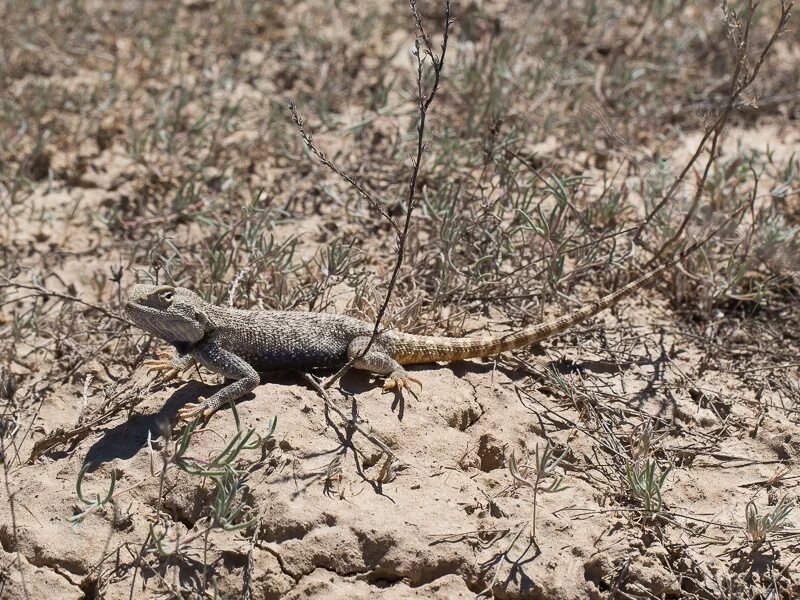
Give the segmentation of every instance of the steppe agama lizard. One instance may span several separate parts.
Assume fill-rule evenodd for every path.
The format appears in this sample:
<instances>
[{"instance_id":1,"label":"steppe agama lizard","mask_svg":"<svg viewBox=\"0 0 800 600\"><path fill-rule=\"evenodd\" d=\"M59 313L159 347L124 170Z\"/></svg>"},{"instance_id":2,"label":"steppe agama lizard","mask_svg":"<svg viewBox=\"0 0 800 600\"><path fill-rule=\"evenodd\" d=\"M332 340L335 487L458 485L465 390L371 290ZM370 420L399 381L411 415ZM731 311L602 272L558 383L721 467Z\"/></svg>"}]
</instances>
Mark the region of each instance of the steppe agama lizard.
<instances>
[{"instance_id":1,"label":"steppe agama lizard","mask_svg":"<svg viewBox=\"0 0 800 600\"><path fill-rule=\"evenodd\" d=\"M224 403L238 399L260 384L259 372L281 368L312 368L340 366L355 357L353 367L387 377L383 389L402 389L412 382L422 385L404 369L404 365L455 361L464 359L491 356L523 347L558 334L610 307L637 291L675 262L670 262L651 271L616 291L559 318L511 333L487 337L457 338L407 334L389 330L381 331L364 355L364 351L372 335L374 325L348 316L326 313L256 310L244 310L211 304L189 289L164 285L134 285L125 307L126 315L141 328L173 345L179 354L175 359L150 361L151 369L165 371L168 378L189 367L193 359L208 369L234 381L196 405L184 407L179 413L179 419L190 419L199 414L208 416Z\"/></svg>"}]
</instances>

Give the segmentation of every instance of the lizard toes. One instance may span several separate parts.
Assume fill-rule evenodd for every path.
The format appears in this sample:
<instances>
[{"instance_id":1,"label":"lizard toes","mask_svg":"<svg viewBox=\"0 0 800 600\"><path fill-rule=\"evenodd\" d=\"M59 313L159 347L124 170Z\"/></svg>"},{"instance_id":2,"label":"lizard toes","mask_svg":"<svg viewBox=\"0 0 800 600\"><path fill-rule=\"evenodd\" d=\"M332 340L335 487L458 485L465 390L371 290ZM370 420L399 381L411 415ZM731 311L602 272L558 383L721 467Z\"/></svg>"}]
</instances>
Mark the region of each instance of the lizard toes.
<instances>
[{"instance_id":1,"label":"lizard toes","mask_svg":"<svg viewBox=\"0 0 800 600\"><path fill-rule=\"evenodd\" d=\"M422 383L419 379L412 377L407 374L397 375L391 374L386 380L383 386L384 391L394 390L395 389L399 391L410 387L411 383L416 383L422 390Z\"/></svg>"},{"instance_id":2,"label":"lizard toes","mask_svg":"<svg viewBox=\"0 0 800 600\"><path fill-rule=\"evenodd\" d=\"M166 382L175 378L180 372L174 365L171 360L157 359L153 359L142 362L147 369L148 373L154 372L158 373L162 382Z\"/></svg>"},{"instance_id":3,"label":"lizard toes","mask_svg":"<svg viewBox=\"0 0 800 600\"><path fill-rule=\"evenodd\" d=\"M148 372L157 371L163 371L171 368L171 363L169 360L161 359L149 359L144 361L143 361L142 365L147 368Z\"/></svg>"},{"instance_id":4,"label":"lizard toes","mask_svg":"<svg viewBox=\"0 0 800 600\"><path fill-rule=\"evenodd\" d=\"M177 412L177 421L190 421L199 415L204 418L208 416L207 411L207 407L205 407L205 400L202 396L197 399L197 404L186 405Z\"/></svg>"},{"instance_id":5,"label":"lizard toes","mask_svg":"<svg viewBox=\"0 0 800 600\"><path fill-rule=\"evenodd\" d=\"M171 381L177 377L179 373L178 369L173 368L166 371L164 371L160 378L162 383L165 383Z\"/></svg>"}]
</instances>

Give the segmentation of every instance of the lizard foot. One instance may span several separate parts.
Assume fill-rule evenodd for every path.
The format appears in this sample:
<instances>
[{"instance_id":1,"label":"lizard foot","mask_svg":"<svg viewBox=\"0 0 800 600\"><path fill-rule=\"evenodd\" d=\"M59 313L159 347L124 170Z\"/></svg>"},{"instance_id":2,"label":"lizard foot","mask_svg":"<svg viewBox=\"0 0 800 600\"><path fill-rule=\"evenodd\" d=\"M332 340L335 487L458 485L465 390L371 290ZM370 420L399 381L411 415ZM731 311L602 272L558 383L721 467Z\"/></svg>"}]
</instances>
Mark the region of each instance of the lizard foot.
<instances>
[{"instance_id":1,"label":"lizard foot","mask_svg":"<svg viewBox=\"0 0 800 600\"><path fill-rule=\"evenodd\" d=\"M172 359L165 357L154 359L150 359L143 362L143 364L147 369L148 373L155 372L159 374L158 377L161 383L169 382L188 369L192 365L191 356L183 356Z\"/></svg>"},{"instance_id":2,"label":"lizard foot","mask_svg":"<svg viewBox=\"0 0 800 600\"><path fill-rule=\"evenodd\" d=\"M206 401L204 397L200 396L195 404L189 404L180 409L177 414L177 421L190 421L199 415L202 419L206 419L213 413L213 409L206 405Z\"/></svg>"},{"instance_id":3,"label":"lizard foot","mask_svg":"<svg viewBox=\"0 0 800 600\"><path fill-rule=\"evenodd\" d=\"M399 391L405 388L409 388L412 382L417 384L422 390L422 383L419 379L412 377L405 371L401 372L395 371L387 377L383 387L385 391L395 390Z\"/></svg>"},{"instance_id":4,"label":"lizard foot","mask_svg":"<svg viewBox=\"0 0 800 600\"><path fill-rule=\"evenodd\" d=\"M142 364L147 368L147 373L158 372L161 382L167 382L177 377L180 371L169 359L152 359L144 361Z\"/></svg>"}]
</instances>

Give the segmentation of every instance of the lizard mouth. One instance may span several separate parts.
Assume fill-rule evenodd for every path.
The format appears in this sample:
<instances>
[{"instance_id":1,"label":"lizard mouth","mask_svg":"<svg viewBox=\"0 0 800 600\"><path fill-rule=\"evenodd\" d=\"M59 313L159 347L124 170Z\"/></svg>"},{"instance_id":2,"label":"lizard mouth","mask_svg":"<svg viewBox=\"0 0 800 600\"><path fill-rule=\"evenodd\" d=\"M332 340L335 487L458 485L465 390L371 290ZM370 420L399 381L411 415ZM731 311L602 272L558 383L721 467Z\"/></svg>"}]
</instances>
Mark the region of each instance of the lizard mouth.
<instances>
[{"instance_id":1,"label":"lizard mouth","mask_svg":"<svg viewBox=\"0 0 800 600\"><path fill-rule=\"evenodd\" d=\"M139 303L133 300L128 300L124 306L124 311L126 315L139 324L139 319L144 315L155 315L160 311Z\"/></svg>"},{"instance_id":2,"label":"lizard mouth","mask_svg":"<svg viewBox=\"0 0 800 600\"><path fill-rule=\"evenodd\" d=\"M157 327L159 319L165 319L168 317L164 313L145 305L129 300L124 307L124 312L136 325L145 330L156 335L161 335L161 327Z\"/></svg>"}]
</instances>

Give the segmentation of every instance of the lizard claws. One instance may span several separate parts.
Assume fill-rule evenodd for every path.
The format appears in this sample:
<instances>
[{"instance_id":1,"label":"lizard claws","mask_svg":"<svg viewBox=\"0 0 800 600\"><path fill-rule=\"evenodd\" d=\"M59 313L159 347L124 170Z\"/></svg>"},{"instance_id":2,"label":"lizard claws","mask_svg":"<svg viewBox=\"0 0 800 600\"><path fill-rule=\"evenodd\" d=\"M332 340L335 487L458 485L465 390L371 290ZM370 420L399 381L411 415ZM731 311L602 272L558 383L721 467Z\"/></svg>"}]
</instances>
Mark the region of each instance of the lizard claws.
<instances>
[{"instance_id":1,"label":"lizard claws","mask_svg":"<svg viewBox=\"0 0 800 600\"><path fill-rule=\"evenodd\" d=\"M142 364L147 368L148 373L157 372L162 383L165 383L177 377L181 370L175 366L171 360L167 359L152 359L144 361Z\"/></svg>"},{"instance_id":2,"label":"lizard claws","mask_svg":"<svg viewBox=\"0 0 800 600\"><path fill-rule=\"evenodd\" d=\"M422 389L422 383L419 379L412 377L406 373L404 374L396 374L394 373L387 377L383 387L385 391L395 390L399 391L405 388L409 388L412 382L415 383Z\"/></svg>"},{"instance_id":3,"label":"lizard claws","mask_svg":"<svg viewBox=\"0 0 800 600\"><path fill-rule=\"evenodd\" d=\"M213 411L205 405L205 397L199 396L195 404L187 404L177 412L177 421L190 421L199 415L203 419L209 418Z\"/></svg>"},{"instance_id":4,"label":"lizard claws","mask_svg":"<svg viewBox=\"0 0 800 600\"><path fill-rule=\"evenodd\" d=\"M157 378L161 384L166 383L176 378L191 367L192 363L192 359L191 355L182 355L171 359L165 356L155 359L150 359L143 362L143 364L146 368L148 373L154 372L158 373Z\"/></svg>"}]
</instances>

